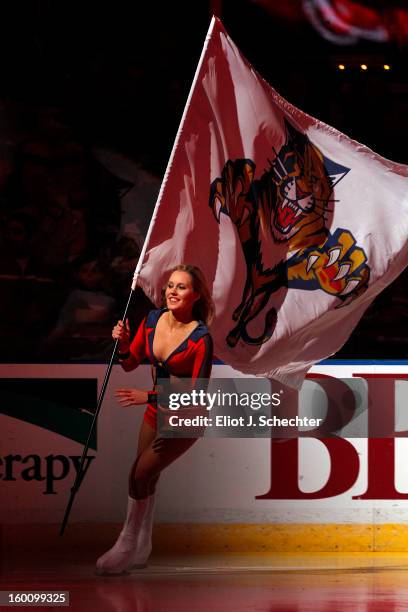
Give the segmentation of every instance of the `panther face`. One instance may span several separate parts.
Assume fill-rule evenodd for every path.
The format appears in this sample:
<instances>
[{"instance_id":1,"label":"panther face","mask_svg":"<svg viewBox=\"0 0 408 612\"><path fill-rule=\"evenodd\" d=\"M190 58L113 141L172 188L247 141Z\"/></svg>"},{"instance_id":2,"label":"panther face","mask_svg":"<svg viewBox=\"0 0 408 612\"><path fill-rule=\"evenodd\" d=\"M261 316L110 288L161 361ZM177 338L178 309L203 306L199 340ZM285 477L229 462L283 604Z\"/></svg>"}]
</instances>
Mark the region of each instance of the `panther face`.
<instances>
[{"instance_id":1,"label":"panther face","mask_svg":"<svg viewBox=\"0 0 408 612\"><path fill-rule=\"evenodd\" d=\"M274 242L283 244L290 242L289 248L303 248L310 245L311 236L315 243L319 233L324 233L326 220L333 207L333 188L345 175L349 169L328 158L312 143L306 135L296 130L290 123L285 120L285 141L278 151L274 150L275 156L266 170L259 177L255 178L256 165L253 160L246 158L227 161L220 177L212 181L210 193L210 206L217 221L220 222L221 213L227 214L238 229L242 241L249 240L258 231L255 224L259 223L263 235L268 236L272 235ZM256 248L262 248L258 242Z\"/></svg>"},{"instance_id":2,"label":"panther face","mask_svg":"<svg viewBox=\"0 0 408 612\"><path fill-rule=\"evenodd\" d=\"M295 142L290 136L287 142L273 161L270 172L271 180L275 183L276 195L276 203L271 213L271 231L276 241L280 242L287 241L309 224L315 224L319 219L324 223L324 214L331 191L330 182L325 170L321 154L307 141Z\"/></svg>"}]
</instances>

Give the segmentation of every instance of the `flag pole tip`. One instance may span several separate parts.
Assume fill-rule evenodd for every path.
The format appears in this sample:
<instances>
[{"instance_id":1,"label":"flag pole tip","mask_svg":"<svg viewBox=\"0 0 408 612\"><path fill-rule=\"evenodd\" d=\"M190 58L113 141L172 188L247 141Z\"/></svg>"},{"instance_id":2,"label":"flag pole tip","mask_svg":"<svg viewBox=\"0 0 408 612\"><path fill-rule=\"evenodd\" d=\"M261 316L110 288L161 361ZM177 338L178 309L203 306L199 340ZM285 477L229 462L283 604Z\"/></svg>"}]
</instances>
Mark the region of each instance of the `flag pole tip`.
<instances>
[{"instance_id":1,"label":"flag pole tip","mask_svg":"<svg viewBox=\"0 0 408 612\"><path fill-rule=\"evenodd\" d=\"M222 22L220 18L215 14L213 14L212 17L211 22L215 22L217 25L223 29L224 29L224 27Z\"/></svg>"},{"instance_id":2,"label":"flag pole tip","mask_svg":"<svg viewBox=\"0 0 408 612\"><path fill-rule=\"evenodd\" d=\"M213 15L210 24L209 29L209 33L218 32L220 32L226 35L228 35L226 30L220 18L214 14Z\"/></svg>"}]
</instances>

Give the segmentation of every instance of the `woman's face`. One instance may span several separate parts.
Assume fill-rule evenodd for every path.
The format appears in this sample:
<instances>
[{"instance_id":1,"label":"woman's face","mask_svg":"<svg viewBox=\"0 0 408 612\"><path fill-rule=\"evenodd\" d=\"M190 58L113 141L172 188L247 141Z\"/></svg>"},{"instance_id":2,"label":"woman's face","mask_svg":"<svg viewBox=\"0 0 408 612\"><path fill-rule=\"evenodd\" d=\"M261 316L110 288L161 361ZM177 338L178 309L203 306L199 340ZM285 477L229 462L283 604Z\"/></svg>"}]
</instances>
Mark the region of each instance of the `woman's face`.
<instances>
[{"instance_id":1,"label":"woman's face","mask_svg":"<svg viewBox=\"0 0 408 612\"><path fill-rule=\"evenodd\" d=\"M171 274L165 291L166 305L169 311L176 313L179 312L191 312L195 301L199 299L199 292L194 291L192 278L188 272L180 271L176 271Z\"/></svg>"}]
</instances>

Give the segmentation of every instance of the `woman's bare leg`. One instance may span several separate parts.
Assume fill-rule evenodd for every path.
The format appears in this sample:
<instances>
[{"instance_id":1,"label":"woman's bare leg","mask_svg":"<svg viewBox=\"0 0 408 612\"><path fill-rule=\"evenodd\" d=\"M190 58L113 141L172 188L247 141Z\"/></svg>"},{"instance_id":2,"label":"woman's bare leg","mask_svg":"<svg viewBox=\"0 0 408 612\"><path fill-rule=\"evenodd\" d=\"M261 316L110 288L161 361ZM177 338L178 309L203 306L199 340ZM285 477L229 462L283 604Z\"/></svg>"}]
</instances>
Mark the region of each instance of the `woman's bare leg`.
<instances>
[{"instance_id":1,"label":"woman's bare leg","mask_svg":"<svg viewBox=\"0 0 408 612\"><path fill-rule=\"evenodd\" d=\"M130 497L136 498L134 487L134 479L133 475L140 457L144 450L148 448L153 442L156 437L156 430L143 419L139 432L137 452L136 457L129 474L129 487L128 489ZM152 486L151 492L149 489L148 496L154 492L154 487L157 482L158 476Z\"/></svg>"},{"instance_id":2,"label":"woman's bare leg","mask_svg":"<svg viewBox=\"0 0 408 612\"><path fill-rule=\"evenodd\" d=\"M173 462L191 447L198 438L168 438L156 437L156 431L147 423L143 422L139 435L138 454L130 472L129 479L129 495L136 499L143 499L154 493L155 487L162 470Z\"/></svg>"},{"instance_id":3,"label":"woman's bare leg","mask_svg":"<svg viewBox=\"0 0 408 612\"><path fill-rule=\"evenodd\" d=\"M151 551L151 535L153 522L154 494L155 486L162 470L173 462L194 444L197 438L167 438L157 437L155 429L144 421L139 432L138 453L129 477L129 495L126 521L117 541L111 549L97 560L97 569L98 573L116 574L126 570L135 565L145 565Z\"/></svg>"},{"instance_id":4,"label":"woman's bare leg","mask_svg":"<svg viewBox=\"0 0 408 612\"><path fill-rule=\"evenodd\" d=\"M137 454L137 457L152 443L156 436L156 429L149 425L144 419L139 431Z\"/></svg>"}]
</instances>

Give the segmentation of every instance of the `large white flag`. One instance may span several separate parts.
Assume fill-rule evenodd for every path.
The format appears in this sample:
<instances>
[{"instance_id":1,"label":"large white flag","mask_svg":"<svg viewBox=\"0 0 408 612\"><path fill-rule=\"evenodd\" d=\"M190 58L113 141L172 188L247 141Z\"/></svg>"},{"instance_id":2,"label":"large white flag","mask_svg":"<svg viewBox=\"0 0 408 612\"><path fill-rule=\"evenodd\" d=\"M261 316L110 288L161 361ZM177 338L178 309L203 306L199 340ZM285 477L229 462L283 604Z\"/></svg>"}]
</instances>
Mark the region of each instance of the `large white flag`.
<instances>
[{"instance_id":1,"label":"large white flag","mask_svg":"<svg viewBox=\"0 0 408 612\"><path fill-rule=\"evenodd\" d=\"M287 384L298 385L311 365L337 351L344 343L373 298L408 265L408 167L386 160L367 148L291 105L257 74L228 36L219 20L214 17L210 27L153 216L144 251L139 283L154 302L159 304L161 290L170 268L179 263L190 263L200 266L208 279L216 306L216 317L212 329L216 354L224 361L242 372L276 378Z\"/></svg>"}]
</instances>

